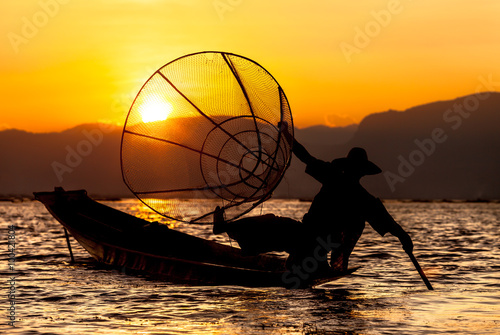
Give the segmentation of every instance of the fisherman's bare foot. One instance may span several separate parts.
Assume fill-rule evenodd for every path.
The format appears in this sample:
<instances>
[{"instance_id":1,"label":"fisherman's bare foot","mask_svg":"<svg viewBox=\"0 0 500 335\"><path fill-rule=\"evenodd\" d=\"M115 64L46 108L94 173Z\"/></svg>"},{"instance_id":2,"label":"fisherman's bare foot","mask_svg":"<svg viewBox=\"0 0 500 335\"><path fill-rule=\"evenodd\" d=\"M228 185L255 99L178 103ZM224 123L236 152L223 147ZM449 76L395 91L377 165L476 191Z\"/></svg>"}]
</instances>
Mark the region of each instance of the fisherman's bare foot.
<instances>
[{"instance_id":1,"label":"fisherman's bare foot","mask_svg":"<svg viewBox=\"0 0 500 335\"><path fill-rule=\"evenodd\" d=\"M213 233L216 234L220 234L224 232L224 230L222 227L225 221L224 218L224 209L219 206L217 206L214 212L213 219Z\"/></svg>"}]
</instances>

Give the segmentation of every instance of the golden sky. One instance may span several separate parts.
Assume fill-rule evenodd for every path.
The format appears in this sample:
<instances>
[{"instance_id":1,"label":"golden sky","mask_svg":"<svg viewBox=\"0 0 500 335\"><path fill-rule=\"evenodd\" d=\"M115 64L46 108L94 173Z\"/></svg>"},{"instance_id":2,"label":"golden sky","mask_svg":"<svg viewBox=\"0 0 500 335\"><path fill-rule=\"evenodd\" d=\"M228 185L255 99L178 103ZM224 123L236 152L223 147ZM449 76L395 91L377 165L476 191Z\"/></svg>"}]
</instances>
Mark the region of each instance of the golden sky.
<instances>
[{"instance_id":1,"label":"golden sky","mask_svg":"<svg viewBox=\"0 0 500 335\"><path fill-rule=\"evenodd\" d=\"M474 93L480 83L478 78L492 76L500 81L500 1L496 0L400 0L343 1L339 0L295 1L270 0L4 0L0 2L1 29L0 68L0 129L15 128L36 132L59 131L84 123L103 121L122 124L133 99L143 84L155 70L171 60L189 53L211 50L232 52L255 60L267 69L282 86L289 100L296 126L303 127L319 124L333 125L335 119L350 118L358 123L367 114L392 109L402 110L420 104Z\"/></svg>"}]
</instances>

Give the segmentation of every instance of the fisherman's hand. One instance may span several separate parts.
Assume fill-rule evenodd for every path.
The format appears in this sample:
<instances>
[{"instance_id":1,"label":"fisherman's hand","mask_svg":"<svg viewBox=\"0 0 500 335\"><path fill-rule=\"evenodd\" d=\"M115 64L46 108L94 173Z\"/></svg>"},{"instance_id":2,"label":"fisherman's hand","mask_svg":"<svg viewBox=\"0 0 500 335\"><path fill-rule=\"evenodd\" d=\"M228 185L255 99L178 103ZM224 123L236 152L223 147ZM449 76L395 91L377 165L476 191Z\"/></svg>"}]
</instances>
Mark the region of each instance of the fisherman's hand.
<instances>
[{"instance_id":1,"label":"fisherman's hand","mask_svg":"<svg viewBox=\"0 0 500 335\"><path fill-rule=\"evenodd\" d=\"M408 253L412 253L413 249L413 243L411 238L406 232L402 231L402 233L400 233L398 237L402 245L404 250Z\"/></svg>"},{"instance_id":2,"label":"fisherman's hand","mask_svg":"<svg viewBox=\"0 0 500 335\"><path fill-rule=\"evenodd\" d=\"M396 223L391 231L391 233L399 239L402 245L405 252L410 253L413 251L413 243L411 238L408 234L408 233L404 231L402 227L397 224Z\"/></svg>"},{"instance_id":3,"label":"fisherman's hand","mask_svg":"<svg viewBox=\"0 0 500 335\"><path fill-rule=\"evenodd\" d=\"M293 138L289 131L288 126L289 128L288 122L284 121L280 122L278 122L278 128L283 134L286 140L290 143L293 141Z\"/></svg>"},{"instance_id":4,"label":"fisherman's hand","mask_svg":"<svg viewBox=\"0 0 500 335\"><path fill-rule=\"evenodd\" d=\"M279 121L277 125L279 130L283 132L288 132L288 122L284 121Z\"/></svg>"}]
</instances>

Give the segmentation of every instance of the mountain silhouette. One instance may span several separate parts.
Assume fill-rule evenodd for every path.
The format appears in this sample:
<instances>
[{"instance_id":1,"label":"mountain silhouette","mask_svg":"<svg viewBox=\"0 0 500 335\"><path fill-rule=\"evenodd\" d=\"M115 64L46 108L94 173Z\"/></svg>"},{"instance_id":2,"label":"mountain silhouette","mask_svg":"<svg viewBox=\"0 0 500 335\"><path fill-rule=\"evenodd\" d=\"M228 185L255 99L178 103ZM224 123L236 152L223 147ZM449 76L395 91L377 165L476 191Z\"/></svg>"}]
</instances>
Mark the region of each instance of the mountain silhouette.
<instances>
[{"instance_id":1,"label":"mountain silhouette","mask_svg":"<svg viewBox=\"0 0 500 335\"><path fill-rule=\"evenodd\" d=\"M24 196L31 197L34 191L52 190L56 186L62 186L68 189L75 189L86 188L92 195L111 197L128 195L128 190L122 181L119 159L119 151L121 135L121 127L96 124L86 124L58 133L33 133L17 130L7 130L0 132L0 154L2 158L0 162L0 196Z\"/></svg>"},{"instance_id":2,"label":"mountain silhouette","mask_svg":"<svg viewBox=\"0 0 500 335\"><path fill-rule=\"evenodd\" d=\"M325 146L319 151L317 146L307 144L307 139L296 136L314 156L326 160L345 156L351 147L362 147L367 150L369 159L381 167L384 172L380 175L366 177L361 180L362 184L375 195L385 198L404 199L500 199L500 179L497 174L500 169L500 134L498 130L500 119L500 93L487 92L482 95L471 95L447 101L441 101L414 107L402 112L392 111L372 114L363 119L352 138L342 144L334 144ZM290 196L311 199L321 186L310 177L304 174L305 166L295 159L289 172L277 192L281 196Z\"/></svg>"},{"instance_id":3,"label":"mountain silhouette","mask_svg":"<svg viewBox=\"0 0 500 335\"><path fill-rule=\"evenodd\" d=\"M369 159L382 168L383 174L363 178L361 182L373 194L382 198L407 199L500 199L500 179L497 174L500 169L500 135L498 129L500 122L500 93L487 92L480 95L470 95L452 100L435 102L411 108L404 111L389 111L368 115L358 126L335 127L317 126L295 130L296 138L316 157L327 160L345 156L350 148L357 146L367 149ZM0 196L31 196L32 192L52 190L56 185L68 189L86 188L91 195L101 197L128 197L132 195L121 179L120 154L121 127L96 124L86 124L62 132L37 134L16 130L5 130L0 132ZM320 184L304 173L305 167L298 159L293 158L291 166L282 182L275 192L276 197L311 199L319 189Z\"/></svg>"}]
</instances>

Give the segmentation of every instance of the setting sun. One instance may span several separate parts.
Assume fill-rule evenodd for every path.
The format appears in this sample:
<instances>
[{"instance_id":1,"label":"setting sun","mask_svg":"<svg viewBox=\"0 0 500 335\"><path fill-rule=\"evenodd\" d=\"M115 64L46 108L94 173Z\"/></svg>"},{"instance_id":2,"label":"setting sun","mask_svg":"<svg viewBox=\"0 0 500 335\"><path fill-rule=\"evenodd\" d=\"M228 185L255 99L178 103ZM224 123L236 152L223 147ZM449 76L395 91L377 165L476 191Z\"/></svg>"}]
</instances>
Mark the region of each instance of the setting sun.
<instances>
[{"instance_id":1,"label":"setting sun","mask_svg":"<svg viewBox=\"0 0 500 335\"><path fill-rule=\"evenodd\" d=\"M161 121L166 120L169 115L173 109L172 105L168 102L162 99L155 98L147 99L139 108L141 114L142 120L145 123L157 121Z\"/></svg>"},{"instance_id":2,"label":"setting sun","mask_svg":"<svg viewBox=\"0 0 500 335\"><path fill-rule=\"evenodd\" d=\"M322 1L311 4L301 1L177 1L105 1L24 0L0 2L0 13L2 17L0 59L0 98L2 102L0 129L16 128L34 132L60 131L82 124L106 120L113 123L122 124L132 101L143 84L156 69L181 56L196 52L214 50L232 52L256 61L267 69L279 82L290 101L295 125L300 128L316 125L337 126L360 122L366 115L390 109L403 110L420 104L472 94L480 83L478 78L492 76L495 83L500 74L497 64L500 53L498 39L500 4L493 0L454 2L451 10L448 2L404 1L365 1L353 5L349 2ZM156 113L153 108L144 121L165 118L165 111Z\"/></svg>"}]
</instances>

